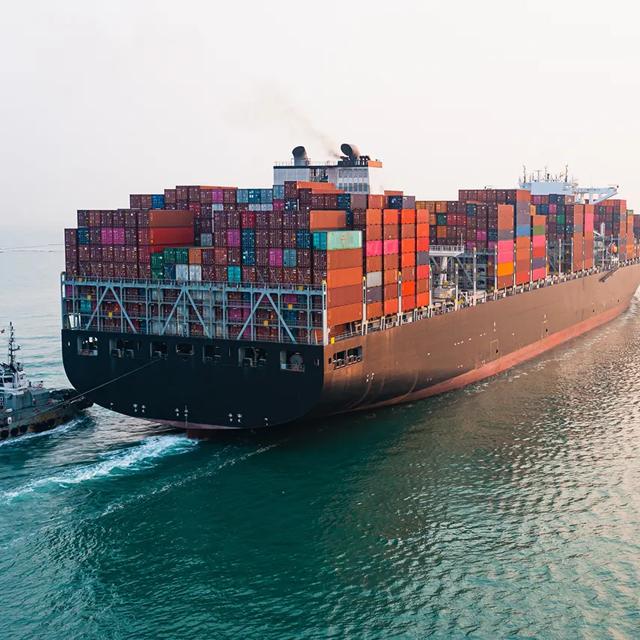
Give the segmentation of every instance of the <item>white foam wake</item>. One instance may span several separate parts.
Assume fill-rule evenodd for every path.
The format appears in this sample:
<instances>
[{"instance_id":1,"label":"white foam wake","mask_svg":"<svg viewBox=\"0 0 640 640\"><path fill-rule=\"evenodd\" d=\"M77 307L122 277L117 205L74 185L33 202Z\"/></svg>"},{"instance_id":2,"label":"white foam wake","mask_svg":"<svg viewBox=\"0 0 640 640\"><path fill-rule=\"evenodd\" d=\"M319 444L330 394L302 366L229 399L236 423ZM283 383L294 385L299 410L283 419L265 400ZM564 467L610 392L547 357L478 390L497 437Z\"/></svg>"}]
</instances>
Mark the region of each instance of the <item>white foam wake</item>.
<instances>
[{"instance_id":1,"label":"white foam wake","mask_svg":"<svg viewBox=\"0 0 640 640\"><path fill-rule=\"evenodd\" d=\"M148 468L159 458L189 451L199 443L195 440L189 439L184 436L168 436L152 436L144 439L138 445L105 454L101 461L82 466L74 467L61 473L34 480L16 490L4 492L3 497L9 501L33 492L53 487L66 487L108 476L114 475L127 470L137 470Z\"/></svg>"},{"instance_id":2,"label":"white foam wake","mask_svg":"<svg viewBox=\"0 0 640 640\"><path fill-rule=\"evenodd\" d=\"M63 425L47 430L33 433L29 433L19 436L13 437L0 441L0 447L17 446L38 438L47 437L58 436L67 432L83 422L83 417L78 417Z\"/></svg>"}]
</instances>

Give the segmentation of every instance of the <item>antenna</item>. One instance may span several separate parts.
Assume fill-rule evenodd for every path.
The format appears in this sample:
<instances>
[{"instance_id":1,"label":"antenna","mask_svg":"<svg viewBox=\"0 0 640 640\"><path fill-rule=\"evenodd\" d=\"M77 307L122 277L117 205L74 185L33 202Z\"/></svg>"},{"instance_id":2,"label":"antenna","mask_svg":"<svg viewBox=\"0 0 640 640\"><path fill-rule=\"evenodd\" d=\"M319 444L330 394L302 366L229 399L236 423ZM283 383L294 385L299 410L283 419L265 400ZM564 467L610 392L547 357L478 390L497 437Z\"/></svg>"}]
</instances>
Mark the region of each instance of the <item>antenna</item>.
<instances>
[{"instance_id":1,"label":"antenna","mask_svg":"<svg viewBox=\"0 0 640 640\"><path fill-rule=\"evenodd\" d=\"M20 350L20 346L15 345L14 327L11 321L9 327L10 330L9 335L8 352L9 362L9 366L15 371L15 353Z\"/></svg>"}]
</instances>

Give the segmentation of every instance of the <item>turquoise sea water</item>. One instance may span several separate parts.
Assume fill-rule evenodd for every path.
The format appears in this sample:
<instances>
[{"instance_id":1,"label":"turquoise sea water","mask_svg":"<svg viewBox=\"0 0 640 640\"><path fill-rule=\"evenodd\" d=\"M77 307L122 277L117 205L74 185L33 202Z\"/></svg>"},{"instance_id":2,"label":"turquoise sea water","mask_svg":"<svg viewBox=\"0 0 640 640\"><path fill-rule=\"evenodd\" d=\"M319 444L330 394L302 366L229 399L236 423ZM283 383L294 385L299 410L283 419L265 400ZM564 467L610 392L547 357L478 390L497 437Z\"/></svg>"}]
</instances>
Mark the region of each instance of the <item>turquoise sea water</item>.
<instances>
[{"instance_id":1,"label":"turquoise sea water","mask_svg":"<svg viewBox=\"0 0 640 640\"><path fill-rule=\"evenodd\" d=\"M0 443L0 639L134 638L637 638L640 630L640 306L634 301L629 312L614 322L539 359L467 389L412 405L345 418L255 441L193 442L175 433L98 408L51 433ZM1 296L0 323L14 319L30 377L64 385L58 345L59 309L57 279L63 257L59 250L0 253L4 289Z\"/></svg>"}]
</instances>

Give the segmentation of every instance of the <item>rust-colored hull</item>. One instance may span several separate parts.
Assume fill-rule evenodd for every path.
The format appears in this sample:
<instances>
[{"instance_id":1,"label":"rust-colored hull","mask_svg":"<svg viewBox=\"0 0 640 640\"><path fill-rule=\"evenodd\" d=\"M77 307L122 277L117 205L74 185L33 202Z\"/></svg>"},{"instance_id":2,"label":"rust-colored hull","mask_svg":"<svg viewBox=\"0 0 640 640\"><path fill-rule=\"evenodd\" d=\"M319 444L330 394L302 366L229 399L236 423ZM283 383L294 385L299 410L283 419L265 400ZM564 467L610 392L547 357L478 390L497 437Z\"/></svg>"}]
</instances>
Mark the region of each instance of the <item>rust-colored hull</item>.
<instances>
[{"instance_id":1,"label":"rust-colored hull","mask_svg":"<svg viewBox=\"0 0 640 640\"><path fill-rule=\"evenodd\" d=\"M319 413L351 411L407 402L450 391L499 373L517 364L532 358L613 319L625 310L640 283L640 265L632 265L617 270L605 279L601 273L537 289L400 327L339 343L329 348L325 363L332 353L363 344L362 362L327 373Z\"/></svg>"}]
</instances>

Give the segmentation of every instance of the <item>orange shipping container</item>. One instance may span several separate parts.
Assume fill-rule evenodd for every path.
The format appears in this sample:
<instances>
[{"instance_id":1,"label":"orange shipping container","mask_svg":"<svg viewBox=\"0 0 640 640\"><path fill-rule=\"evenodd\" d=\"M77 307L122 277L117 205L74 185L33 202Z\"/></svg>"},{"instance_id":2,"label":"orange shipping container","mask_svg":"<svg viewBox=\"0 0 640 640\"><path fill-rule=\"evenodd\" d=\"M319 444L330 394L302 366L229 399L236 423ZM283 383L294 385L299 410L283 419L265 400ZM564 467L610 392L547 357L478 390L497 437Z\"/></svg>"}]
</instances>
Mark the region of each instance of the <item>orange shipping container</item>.
<instances>
[{"instance_id":1,"label":"orange shipping container","mask_svg":"<svg viewBox=\"0 0 640 640\"><path fill-rule=\"evenodd\" d=\"M397 283L393 284L388 284L384 285L383 296L384 300L397 299L398 295L398 288Z\"/></svg>"},{"instance_id":2,"label":"orange shipping container","mask_svg":"<svg viewBox=\"0 0 640 640\"><path fill-rule=\"evenodd\" d=\"M421 252L428 251L430 246L429 239L428 235L427 237L421 237L417 238L416 247L416 251Z\"/></svg>"},{"instance_id":3,"label":"orange shipping container","mask_svg":"<svg viewBox=\"0 0 640 640\"><path fill-rule=\"evenodd\" d=\"M367 318L368 320L381 317L383 314L383 303L381 302L374 303L368 304L366 309L367 313Z\"/></svg>"},{"instance_id":4,"label":"orange shipping container","mask_svg":"<svg viewBox=\"0 0 640 640\"><path fill-rule=\"evenodd\" d=\"M372 208L370 209L366 209L366 223L367 227L374 225L382 225L382 209Z\"/></svg>"},{"instance_id":5,"label":"orange shipping container","mask_svg":"<svg viewBox=\"0 0 640 640\"><path fill-rule=\"evenodd\" d=\"M383 236L383 229L382 225L372 225L366 227L366 241L373 240L382 240Z\"/></svg>"},{"instance_id":6,"label":"orange shipping container","mask_svg":"<svg viewBox=\"0 0 640 640\"><path fill-rule=\"evenodd\" d=\"M416 262L416 256L415 252L408 252L400 254L400 264L401 268L407 267L411 267L415 266Z\"/></svg>"},{"instance_id":7,"label":"orange shipping container","mask_svg":"<svg viewBox=\"0 0 640 640\"><path fill-rule=\"evenodd\" d=\"M419 294L424 293L429 291L429 283L428 279L419 279L416 283L416 290L417 294Z\"/></svg>"},{"instance_id":8,"label":"orange shipping container","mask_svg":"<svg viewBox=\"0 0 640 640\"><path fill-rule=\"evenodd\" d=\"M374 209L382 209L385 203L385 199L383 195L370 194L368 197L368 207Z\"/></svg>"},{"instance_id":9,"label":"orange shipping container","mask_svg":"<svg viewBox=\"0 0 640 640\"><path fill-rule=\"evenodd\" d=\"M357 321L362 319L362 304L351 304L327 309L327 322L330 327L334 327L345 323Z\"/></svg>"},{"instance_id":10,"label":"orange shipping container","mask_svg":"<svg viewBox=\"0 0 640 640\"><path fill-rule=\"evenodd\" d=\"M383 306L384 315L397 314L399 309L398 303L398 299L396 297L395 299L385 300Z\"/></svg>"},{"instance_id":11,"label":"orange shipping container","mask_svg":"<svg viewBox=\"0 0 640 640\"><path fill-rule=\"evenodd\" d=\"M202 249L198 248L189 248L189 264L195 265L202 263Z\"/></svg>"},{"instance_id":12,"label":"orange shipping container","mask_svg":"<svg viewBox=\"0 0 640 640\"><path fill-rule=\"evenodd\" d=\"M386 225L399 225L399 210L395 209L383 209L383 223L386 227Z\"/></svg>"},{"instance_id":13,"label":"orange shipping container","mask_svg":"<svg viewBox=\"0 0 640 640\"><path fill-rule=\"evenodd\" d=\"M497 273L498 277L505 276L509 276L513 274L514 270L514 266L512 262L506 262L504 263L498 263L497 268Z\"/></svg>"},{"instance_id":14,"label":"orange shipping container","mask_svg":"<svg viewBox=\"0 0 640 640\"><path fill-rule=\"evenodd\" d=\"M418 293L416 296L416 306L419 307L428 306L430 303L430 295L427 291L423 293Z\"/></svg>"},{"instance_id":15,"label":"orange shipping container","mask_svg":"<svg viewBox=\"0 0 640 640\"><path fill-rule=\"evenodd\" d=\"M416 285L415 281L407 281L402 283L402 297L406 296L415 295L416 291Z\"/></svg>"},{"instance_id":16,"label":"orange shipping container","mask_svg":"<svg viewBox=\"0 0 640 640\"><path fill-rule=\"evenodd\" d=\"M356 267L362 267L363 257L362 249L357 248L355 249L342 249L330 250L326 252L327 270L342 269Z\"/></svg>"},{"instance_id":17,"label":"orange shipping container","mask_svg":"<svg viewBox=\"0 0 640 640\"><path fill-rule=\"evenodd\" d=\"M508 275L506 276L498 276L497 279L497 287L500 289L510 287L513 285L513 279L512 275Z\"/></svg>"},{"instance_id":18,"label":"orange shipping container","mask_svg":"<svg viewBox=\"0 0 640 640\"><path fill-rule=\"evenodd\" d=\"M313 230L342 229L346 227L346 214L344 211L334 210L310 210L310 229Z\"/></svg>"},{"instance_id":19,"label":"orange shipping container","mask_svg":"<svg viewBox=\"0 0 640 640\"><path fill-rule=\"evenodd\" d=\"M416 242L414 238L401 239L401 253L415 253L416 249Z\"/></svg>"},{"instance_id":20,"label":"orange shipping container","mask_svg":"<svg viewBox=\"0 0 640 640\"><path fill-rule=\"evenodd\" d=\"M428 210L424 209L417 209L416 212L416 221L418 225L423 224L429 224L430 214Z\"/></svg>"},{"instance_id":21,"label":"orange shipping container","mask_svg":"<svg viewBox=\"0 0 640 640\"><path fill-rule=\"evenodd\" d=\"M429 236L429 224L427 223L418 222L416 226L416 237L419 238L428 238Z\"/></svg>"},{"instance_id":22,"label":"orange shipping container","mask_svg":"<svg viewBox=\"0 0 640 640\"><path fill-rule=\"evenodd\" d=\"M405 281L409 281L416 280L416 270L415 266L409 266L403 268L401 272L402 280Z\"/></svg>"},{"instance_id":23,"label":"orange shipping container","mask_svg":"<svg viewBox=\"0 0 640 640\"><path fill-rule=\"evenodd\" d=\"M362 281L363 275L362 267L357 267L353 268L327 270L326 282L328 288L339 287L343 287L351 285L360 285Z\"/></svg>"},{"instance_id":24,"label":"orange shipping container","mask_svg":"<svg viewBox=\"0 0 640 640\"><path fill-rule=\"evenodd\" d=\"M370 256L366 258L366 269L367 273L372 272L378 271L382 271L383 267L383 261L382 256Z\"/></svg>"},{"instance_id":25,"label":"orange shipping container","mask_svg":"<svg viewBox=\"0 0 640 640\"><path fill-rule=\"evenodd\" d=\"M383 257L383 265L385 270L394 269L398 269L400 265L399 258L399 254L385 254Z\"/></svg>"},{"instance_id":26,"label":"orange shipping container","mask_svg":"<svg viewBox=\"0 0 640 640\"><path fill-rule=\"evenodd\" d=\"M416 213L415 209L401 209L400 212L400 219L402 224L416 224Z\"/></svg>"},{"instance_id":27,"label":"orange shipping container","mask_svg":"<svg viewBox=\"0 0 640 640\"><path fill-rule=\"evenodd\" d=\"M397 269L388 269L383 272L383 284L386 285L398 282L399 273Z\"/></svg>"}]
</instances>

